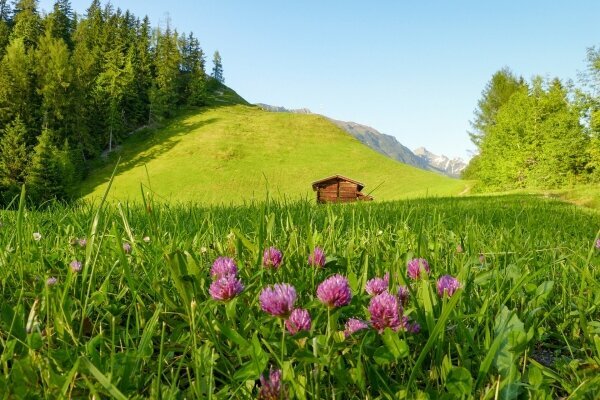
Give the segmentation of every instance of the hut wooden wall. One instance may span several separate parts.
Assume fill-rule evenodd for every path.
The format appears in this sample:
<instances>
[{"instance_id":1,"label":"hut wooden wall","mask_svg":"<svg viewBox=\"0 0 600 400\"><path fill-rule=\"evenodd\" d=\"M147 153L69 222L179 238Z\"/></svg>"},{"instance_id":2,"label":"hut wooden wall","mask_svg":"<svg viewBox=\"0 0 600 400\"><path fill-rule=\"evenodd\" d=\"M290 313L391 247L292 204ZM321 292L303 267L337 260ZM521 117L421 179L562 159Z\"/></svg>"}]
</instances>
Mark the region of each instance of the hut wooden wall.
<instances>
[{"instance_id":1,"label":"hut wooden wall","mask_svg":"<svg viewBox=\"0 0 600 400\"><path fill-rule=\"evenodd\" d=\"M317 202L345 202L356 201L358 190L357 184L345 181L333 181L324 183L318 187L317 194Z\"/></svg>"}]
</instances>

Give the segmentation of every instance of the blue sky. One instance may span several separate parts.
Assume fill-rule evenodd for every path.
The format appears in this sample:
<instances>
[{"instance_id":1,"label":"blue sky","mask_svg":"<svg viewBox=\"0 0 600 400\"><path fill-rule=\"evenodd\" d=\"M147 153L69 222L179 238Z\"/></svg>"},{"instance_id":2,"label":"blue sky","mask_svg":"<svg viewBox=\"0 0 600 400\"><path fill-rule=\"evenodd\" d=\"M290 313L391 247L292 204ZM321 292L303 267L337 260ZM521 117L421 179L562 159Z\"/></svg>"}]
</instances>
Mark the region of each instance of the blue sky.
<instances>
[{"instance_id":1,"label":"blue sky","mask_svg":"<svg viewBox=\"0 0 600 400\"><path fill-rule=\"evenodd\" d=\"M181 32L194 31L207 55L209 69L215 48L222 54L225 82L250 102L260 102L291 108L307 108L330 117L366 124L393 136L411 149L424 146L436 153L466 157L473 148L468 137L469 122L482 91L494 72L505 66L528 79L537 74L547 77L577 80L578 72L584 70L586 48L600 44L598 25L600 1L540 1L536 0L518 1L387 1L311 0L297 1L198 0L192 1L136 0L113 0L113 6L131 10L137 16L148 15L154 26L165 26L167 19ZM72 0L73 9L82 15L92 1ZM50 10L54 1L44 0L40 2L40 9Z\"/></svg>"}]
</instances>

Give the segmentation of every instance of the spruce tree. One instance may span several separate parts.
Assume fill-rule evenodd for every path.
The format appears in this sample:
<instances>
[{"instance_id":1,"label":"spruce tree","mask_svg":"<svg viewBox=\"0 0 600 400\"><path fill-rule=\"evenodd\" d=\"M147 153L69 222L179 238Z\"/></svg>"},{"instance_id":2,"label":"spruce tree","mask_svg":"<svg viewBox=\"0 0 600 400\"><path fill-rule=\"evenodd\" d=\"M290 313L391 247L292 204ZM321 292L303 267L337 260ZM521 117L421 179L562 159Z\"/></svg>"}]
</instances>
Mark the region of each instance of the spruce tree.
<instances>
[{"instance_id":1,"label":"spruce tree","mask_svg":"<svg viewBox=\"0 0 600 400\"><path fill-rule=\"evenodd\" d=\"M513 94L523 87L524 83L523 78L517 78L509 68L503 68L494 74L482 93L482 97L478 102L478 106L475 112L475 119L471 121L472 131L468 133L473 143L477 146L490 129L495 123L497 114L504 104L506 104Z\"/></svg>"},{"instance_id":2,"label":"spruce tree","mask_svg":"<svg viewBox=\"0 0 600 400\"><path fill-rule=\"evenodd\" d=\"M42 202L47 200L64 198L65 189L62 182L61 169L57 147L53 144L54 140L52 132L45 128L38 137L38 144L35 146L28 171L26 182L33 199L38 202Z\"/></svg>"},{"instance_id":3,"label":"spruce tree","mask_svg":"<svg viewBox=\"0 0 600 400\"><path fill-rule=\"evenodd\" d=\"M10 16L12 11L9 4L8 0L0 0L0 60L4 53L5 49L9 42L10 32Z\"/></svg>"},{"instance_id":4,"label":"spruce tree","mask_svg":"<svg viewBox=\"0 0 600 400\"><path fill-rule=\"evenodd\" d=\"M220 83L224 83L223 71L222 60L219 52L215 51L213 55L213 64L212 77L217 81Z\"/></svg>"},{"instance_id":5,"label":"spruce tree","mask_svg":"<svg viewBox=\"0 0 600 400\"><path fill-rule=\"evenodd\" d=\"M11 33L10 38L12 40L17 38L22 39L27 49L37 45L37 41L42 31L42 25L40 17L37 10L37 0L19 0L15 2L14 11L14 26Z\"/></svg>"},{"instance_id":6,"label":"spruce tree","mask_svg":"<svg viewBox=\"0 0 600 400\"><path fill-rule=\"evenodd\" d=\"M155 75L154 84L150 94L152 114L159 118L171 116L177 104L178 98L178 83L179 69L181 58L177 43L178 35L167 26L165 32L156 31L155 69Z\"/></svg>"},{"instance_id":7,"label":"spruce tree","mask_svg":"<svg viewBox=\"0 0 600 400\"><path fill-rule=\"evenodd\" d=\"M94 158L103 148L106 143L106 133L105 115L99 115L100 106L97 102L98 98L95 91L97 78L102 70L104 50L101 38L105 23L99 0L94 0L87 10L86 18L80 21L73 34L74 48L71 58L71 62L74 72L73 87L73 101L77 106L77 111L74 115L76 129L70 139L70 143L76 143L82 148L84 158Z\"/></svg>"},{"instance_id":8,"label":"spruce tree","mask_svg":"<svg viewBox=\"0 0 600 400\"><path fill-rule=\"evenodd\" d=\"M152 64L151 35L152 35L149 18L146 16L138 29L133 48L133 58L134 88L127 94L128 102L132 109L132 113L138 126L146 124L149 118L150 103L149 94L152 84Z\"/></svg>"},{"instance_id":9,"label":"spruce tree","mask_svg":"<svg viewBox=\"0 0 600 400\"><path fill-rule=\"evenodd\" d=\"M8 47L5 55L0 62L0 128L7 125L18 115L20 115L29 132L34 132L39 126L40 97L36 90L34 68L35 62L33 58L34 52L30 51L28 52L22 38L17 38L12 40ZM33 145L35 142L35 135L27 135L26 139L27 145Z\"/></svg>"},{"instance_id":10,"label":"spruce tree","mask_svg":"<svg viewBox=\"0 0 600 400\"><path fill-rule=\"evenodd\" d=\"M205 64L204 55L199 43L198 39L194 37L192 32L188 36L182 35L179 40L179 44L181 51L181 56L182 60L180 70L180 76L181 82L180 89L181 103L192 105L204 105L206 94L206 78L204 64Z\"/></svg>"},{"instance_id":11,"label":"spruce tree","mask_svg":"<svg viewBox=\"0 0 600 400\"><path fill-rule=\"evenodd\" d=\"M44 126L56 133L58 142L62 142L66 138L70 137L72 131L76 129L74 125L74 114L77 112L72 101L73 91L72 79L73 74L68 46L62 38L52 37L48 31L45 36L40 39L37 52L38 92L42 97L42 105L41 110Z\"/></svg>"},{"instance_id":12,"label":"spruce tree","mask_svg":"<svg viewBox=\"0 0 600 400\"><path fill-rule=\"evenodd\" d=\"M0 186L2 190L7 192L7 197L11 197L19 191L21 186L25 181L28 162L28 153L25 141L27 130L21 118L18 115L15 120L4 129L4 133L0 142Z\"/></svg>"},{"instance_id":13,"label":"spruce tree","mask_svg":"<svg viewBox=\"0 0 600 400\"><path fill-rule=\"evenodd\" d=\"M74 44L72 38L75 24L74 23L74 15L69 0L57 0L54 4L52 12L47 17L45 23L45 28L46 34L58 39L62 39L71 51Z\"/></svg>"}]
</instances>

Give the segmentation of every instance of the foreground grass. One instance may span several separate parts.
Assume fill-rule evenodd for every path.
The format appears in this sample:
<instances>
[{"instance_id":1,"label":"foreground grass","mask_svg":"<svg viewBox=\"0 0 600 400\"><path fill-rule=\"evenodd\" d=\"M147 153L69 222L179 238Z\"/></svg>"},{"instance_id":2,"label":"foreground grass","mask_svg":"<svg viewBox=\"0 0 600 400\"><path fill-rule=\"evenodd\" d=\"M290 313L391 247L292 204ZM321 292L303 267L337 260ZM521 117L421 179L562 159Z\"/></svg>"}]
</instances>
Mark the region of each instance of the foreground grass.
<instances>
[{"instance_id":1,"label":"foreground grass","mask_svg":"<svg viewBox=\"0 0 600 400\"><path fill-rule=\"evenodd\" d=\"M599 255L594 248L600 215L555 200L524 196L457 198L319 207L306 202L270 203L235 207L117 206L100 207L85 204L72 208L57 207L43 211L1 211L0 243L0 392L7 398L107 397L116 398L252 398L258 396L258 378L273 368L282 368L285 391L291 398L397 398L427 395L433 398L555 398L559 397L592 398L600 391L600 313ZM389 273L394 291L397 284L410 285L410 300L403 313L422 327L419 333L365 330L346 338L340 333L350 316L368 320L366 280ZM297 288L299 305L312 315L312 330L294 336L282 334L281 321L261 311L257 297L266 284L289 282ZM212 300L208 293L210 265L218 256L233 256L246 289L227 304ZM353 294L350 305L329 310L316 299L315 290L320 281L337 272L348 277ZM406 276L406 263L414 257L425 257L431 265L431 277L412 282ZM446 273L458 277L463 287L450 298L438 298L434 280ZM262 249L276 245L284 254L282 267L274 271L261 267ZM325 249L328 262L322 270L307 266L308 253L317 245ZM72 272L69 265L74 259L83 263L81 272ZM123 243L131 243L131 252L124 252ZM76 238L88 240L84 248Z\"/></svg>"},{"instance_id":2,"label":"foreground grass","mask_svg":"<svg viewBox=\"0 0 600 400\"><path fill-rule=\"evenodd\" d=\"M417 197L458 194L466 188L465 182L418 169L390 159L370 149L322 116L267 112L255 107L240 105L229 105L191 111L175 119L164 128L136 133L123 143L122 150L113 156L105 167L94 170L78 190L89 199L100 198L104 192L117 159L121 160L110 197L122 201L139 199L140 183L145 185L144 191L151 189L167 201L191 201L204 204L242 204L249 201L265 199L266 186L274 198L289 199L314 198L310 182L338 173L366 183L365 193L372 192L377 201Z\"/></svg>"}]
</instances>

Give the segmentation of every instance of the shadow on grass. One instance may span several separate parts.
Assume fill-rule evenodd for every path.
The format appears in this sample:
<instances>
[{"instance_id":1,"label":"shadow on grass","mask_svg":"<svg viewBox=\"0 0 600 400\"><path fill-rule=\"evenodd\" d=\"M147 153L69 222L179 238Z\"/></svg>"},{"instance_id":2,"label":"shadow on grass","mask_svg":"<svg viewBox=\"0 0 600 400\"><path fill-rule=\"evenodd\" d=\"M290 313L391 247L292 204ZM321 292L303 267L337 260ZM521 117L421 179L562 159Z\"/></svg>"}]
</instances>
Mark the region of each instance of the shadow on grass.
<instances>
[{"instance_id":1,"label":"shadow on grass","mask_svg":"<svg viewBox=\"0 0 600 400\"><path fill-rule=\"evenodd\" d=\"M181 141L181 137L202 127L217 122L220 118L211 118L191 123L187 119L193 115L197 115L199 110L185 112L171 120L167 122L165 126L136 133L127 138L121 145L123 150L111 154L102 167L97 168L87 179L84 185L80 186L77 195L83 197L93 192L97 186L108 182L117 160L122 157L117 170L117 176L135 168L143 165L174 148ZM200 113L204 113L213 107L201 109Z\"/></svg>"}]
</instances>

